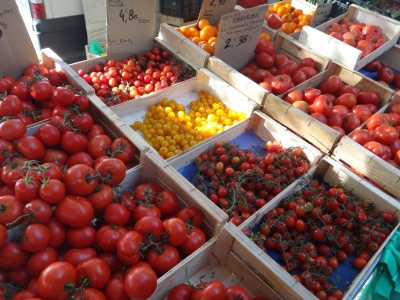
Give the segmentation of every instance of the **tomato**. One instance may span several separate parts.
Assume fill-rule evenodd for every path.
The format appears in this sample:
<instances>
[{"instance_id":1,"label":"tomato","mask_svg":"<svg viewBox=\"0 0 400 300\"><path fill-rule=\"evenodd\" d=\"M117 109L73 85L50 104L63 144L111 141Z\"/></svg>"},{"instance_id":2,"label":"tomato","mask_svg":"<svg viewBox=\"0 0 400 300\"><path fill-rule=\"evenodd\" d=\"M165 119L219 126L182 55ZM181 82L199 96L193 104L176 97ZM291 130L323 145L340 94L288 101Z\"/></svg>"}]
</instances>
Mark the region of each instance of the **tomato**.
<instances>
[{"instance_id":1,"label":"tomato","mask_svg":"<svg viewBox=\"0 0 400 300\"><path fill-rule=\"evenodd\" d=\"M92 226L88 225L89 226L85 226L76 228L69 228L67 231L67 240L71 246L75 247L76 248L84 248L89 247L94 243L96 235L96 231Z\"/></svg>"},{"instance_id":2,"label":"tomato","mask_svg":"<svg viewBox=\"0 0 400 300\"><path fill-rule=\"evenodd\" d=\"M383 32L383 30L380 26L376 25L372 25L371 24L364 26L362 29L362 34L365 36L373 34L378 36L382 36Z\"/></svg>"},{"instance_id":3,"label":"tomato","mask_svg":"<svg viewBox=\"0 0 400 300\"><path fill-rule=\"evenodd\" d=\"M297 65L294 61L290 60L282 64L278 69L278 75L283 74L289 75L289 76L293 74L297 69Z\"/></svg>"},{"instance_id":4,"label":"tomato","mask_svg":"<svg viewBox=\"0 0 400 300\"><path fill-rule=\"evenodd\" d=\"M155 203L156 199L154 198L158 193L162 191L162 189L157 183L153 182L148 182L139 185L135 187L134 192L134 199L137 201L148 201L151 203Z\"/></svg>"},{"instance_id":5,"label":"tomato","mask_svg":"<svg viewBox=\"0 0 400 300\"><path fill-rule=\"evenodd\" d=\"M140 234L135 231L129 231L120 236L117 242L117 255L120 260L123 264L131 266L135 264L139 261L141 255L139 251L139 244L143 242L143 239Z\"/></svg>"},{"instance_id":6,"label":"tomato","mask_svg":"<svg viewBox=\"0 0 400 300\"><path fill-rule=\"evenodd\" d=\"M356 130L351 133L350 133L349 137L351 138L358 143L362 145L373 140L373 132L367 129L358 129L360 130Z\"/></svg>"},{"instance_id":7,"label":"tomato","mask_svg":"<svg viewBox=\"0 0 400 300\"><path fill-rule=\"evenodd\" d=\"M281 18L276 14L274 13L272 13L268 15L267 20L267 25L273 29L278 29L282 26L283 22Z\"/></svg>"},{"instance_id":8,"label":"tomato","mask_svg":"<svg viewBox=\"0 0 400 300\"><path fill-rule=\"evenodd\" d=\"M378 80L381 80L389 84L391 84L394 80L395 75L393 69L389 67L383 66L378 72Z\"/></svg>"},{"instance_id":9,"label":"tomato","mask_svg":"<svg viewBox=\"0 0 400 300\"><path fill-rule=\"evenodd\" d=\"M375 141L372 141L365 143L363 146L376 155L382 158L385 154L386 153L385 150L384 145L383 145L380 143Z\"/></svg>"},{"instance_id":10,"label":"tomato","mask_svg":"<svg viewBox=\"0 0 400 300\"><path fill-rule=\"evenodd\" d=\"M312 109L316 112L324 115L328 117L332 114L333 110L333 105L332 101L330 101L326 95L319 95L314 101L312 105Z\"/></svg>"},{"instance_id":11,"label":"tomato","mask_svg":"<svg viewBox=\"0 0 400 300\"><path fill-rule=\"evenodd\" d=\"M104 219L108 224L118 226L122 226L128 223L130 216L130 212L126 207L119 203L109 203L104 209Z\"/></svg>"},{"instance_id":12,"label":"tomato","mask_svg":"<svg viewBox=\"0 0 400 300\"><path fill-rule=\"evenodd\" d=\"M258 66L262 68L267 69L273 66L274 64L274 60L272 56L265 52L260 52L256 54L255 59L254 59ZM261 81L265 76L262 76Z\"/></svg>"},{"instance_id":13,"label":"tomato","mask_svg":"<svg viewBox=\"0 0 400 300\"><path fill-rule=\"evenodd\" d=\"M20 216L22 215L24 207L22 203L18 201L17 200L14 196L10 195L0 196L0 224L5 225L14 221Z\"/></svg>"},{"instance_id":14,"label":"tomato","mask_svg":"<svg viewBox=\"0 0 400 300\"><path fill-rule=\"evenodd\" d=\"M40 251L44 249L49 245L51 238L51 233L47 226L37 223L33 223L26 227L24 231L24 237L21 244L23 249L28 252L36 252Z\"/></svg>"},{"instance_id":15,"label":"tomato","mask_svg":"<svg viewBox=\"0 0 400 300\"><path fill-rule=\"evenodd\" d=\"M76 269L78 282L82 282L86 277L89 281L89 286L97 289L101 289L105 287L110 278L111 274L110 268L103 259L99 258L90 258L80 262L76 265Z\"/></svg>"},{"instance_id":16,"label":"tomato","mask_svg":"<svg viewBox=\"0 0 400 300\"><path fill-rule=\"evenodd\" d=\"M244 300L249 300L253 299L251 297L245 289L239 286L235 285L227 288L226 289L226 299L229 300L241 299Z\"/></svg>"},{"instance_id":17,"label":"tomato","mask_svg":"<svg viewBox=\"0 0 400 300\"><path fill-rule=\"evenodd\" d=\"M67 169L64 175L64 183L66 188L69 193L78 196L85 196L91 194L99 184L99 181L95 171L90 167L86 165L82 164L77 164Z\"/></svg>"},{"instance_id":18,"label":"tomato","mask_svg":"<svg viewBox=\"0 0 400 300\"><path fill-rule=\"evenodd\" d=\"M25 211L30 214L30 218L35 222L43 224L48 222L51 218L53 213L52 208L49 204L42 200L38 198L37 198L28 202L25 206Z\"/></svg>"},{"instance_id":19,"label":"tomato","mask_svg":"<svg viewBox=\"0 0 400 300\"><path fill-rule=\"evenodd\" d=\"M38 192L40 183L39 179L34 177L24 177L22 178L17 180L14 186L14 195L18 201L23 202L21 203L26 203L31 200L32 200L38 196Z\"/></svg>"},{"instance_id":20,"label":"tomato","mask_svg":"<svg viewBox=\"0 0 400 300\"><path fill-rule=\"evenodd\" d=\"M111 252L116 250L117 248L117 244L118 240L122 235L126 233L126 229L123 227L112 227L108 225L103 225L103 226L99 228L96 234L96 243L99 248L104 251Z\"/></svg>"},{"instance_id":21,"label":"tomato","mask_svg":"<svg viewBox=\"0 0 400 300\"><path fill-rule=\"evenodd\" d=\"M203 231L200 229L196 227L192 227L189 231L184 243L183 244L179 246L179 251L185 255L188 255L192 253L198 249L203 245L204 245L207 239Z\"/></svg>"},{"instance_id":22,"label":"tomato","mask_svg":"<svg viewBox=\"0 0 400 300\"><path fill-rule=\"evenodd\" d=\"M273 93L276 94L281 94L285 92L294 86L291 77L285 74L281 74L281 75L274 76L274 77L271 81L271 85Z\"/></svg>"},{"instance_id":23,"label":"tomato","mask_svg":"<svg viewBox=\"0 0 400 300\"><path fill-rule=\"evenodd\" d=\"M343 93L343 94L336 98L334 102L335 105L342 105L350 109L351 108L352 108L356 105L357 101L357 99L355 95L351 93Z\"/></svg>"},{"instance_id":24,"label":"tomato","mask_svg":"<svg viewBox=\"0 0 400 300\"><path fill-rule=\"evenodd\" d=\"M166 189L157 194L158 201L157 206L160 210L162 215L165 216L171 215L176 212L179 206L179 200L176 194L171 190Z\"/></svg>"},{"instance_id":25,"label":"tomato","mask_svg":"<svg viewBox=\"0 0 400 300\"><path fill-rule=\"evenodd\" d=\"M49 71L45 65L38 63L32 63L25 68L23 74L27 76L36 77L45 77L49 76Z\"/></svg>"},{"instance_id":26,"label":"tomato","mask_svg":"<svg viewBox=\"0 0 400 300\"><path fill-rule=\"evenodd\" d=\"M86 287L76 292L73 299L78 300L84 299L87 300L107 300L106 296L101 290L89 287Z\"/></svg>"},{"instance_id":27,"label":"tomato","mask_svg":"<svg viewBox=\"0 0 400 300\"><path fill-rule=\"evenodd\" d=\"M307 80L308 79L313 77L318 73L317 70L315 68L308 66L302 66L298 68L298 72L299 71L305 74Z\"/></svg>"},{"instance_id":28,"label":"tomato","mask_svg":"<svg viewBox=\"0 0 400 300\"><path fill-rule=\"evenodd\" d=\"M179 261L179 253L178 249L170 245L166 244L159 250L155 247L150 248L146 255L146 261L152 268L156 273L160 275L165 273L174 267Z\"/></svg>"},{"instance_id":29,"label":"tomato","mask_svg":"<svg viewBox=\"0 0 400 300\"><path fill-rule=\"evenodd\" d=\"M190 300L199 300L206 299L221 300L225 300L226 298L226 291L225 287L221 281L217 280L213 280L209 282L204 282L200 284L192 291L191 295Z\"/></svg>"},{"instance_id":30,"label":"tomato","mask_svg":"<svg viewBox=\"0 0 400 300\"><path fill-rule=\"evenodd\" d=\"M85 151L87 146L88 142L86 138L83 134L70 131L69 131L67 132L66 132L61 135L60 144L63 150L71 154L79 152Z\"/></svg>"},{"instance_id":31,"label":"tomato","mask_svg":"<svg viewBox=\"0 0 400 300\"><path fill-rule=\"evenodd\" d=\"M9 270L16 269L23 266L26 263L28 256L27 252L25 251L19 243L13 242L6 242L0 249L0 268Z\"/></svg>"},{"instance_id":32,"label":"tomato","mask_svg":"<svg viewBox=\"0 0 400 300\"><path fill-rule=\"evenodd\" d=\"M73 104L75 101L75 92L70 89L66 87L59 86L54 89L51 97L51 101L56 105L68 106Z\"/></svg>"},{"instance_id":33,"label":"tomato","mask_svg":"<svg viewBox=\"0 0 400 300\"><path fill-rule=\"evenodd\" d=\"M0 103L0 117L17 115L17 114L22 112L22 108L23 109L21 100L16 96L14 95L10 95L3 97Z\"/></svg>"},{"instance_id":34,"label":"tomato","mask_svg":"<svg viewBox=\"0 0 400 300\"><path fill-rule=\"evenodd\" d=\"M121 137L114 139L111 144L110 152L110 157L113 157L119 159L125 163L125 164L130 163L132 163L135 158L136 152L137 154L137 149L135 145L126 138L124 137Z\"/></svg>"},{"instance_id":35,"label":"tomato","mask_svg":"<svg viewBox=\"0 0 400 300\"><path fill-rule=\"evenodd\" d=\"M394 143L398 138L399 134L395 128L391 126L387 125L380 125L373 130L373 134L374 138L376 141L386 145L390 145Z\"/></svg>"},{"instance_id":36,"label":"tomato","mask_svg":"<svg viewBox=\"0 0 400 300\"><path fill-rule=\"evenodd\" d=\"M380 97L378 93L373 91L368 91L366 92L360 92L358 99L358 104L373 104L377 106L378 106L380 101Z\"/></svg>"},{"instance_id":37,"label":"tomato","mask_svg":"<svg viewBox=\"0 0 400 300\"><path fill-rule=\"evenodd\" d=\"M186 225L181 219L177 218L169 218L163 221L163 222L165 230L168 235L168 243L174 246L178 246L183 244L185 242L188 231Z\"/></svg>"},{"instance_id":38,"label":"tomato","mask_svg":"<svg viewBox=\"0 0 400 300\"><path fill-rule=\"evenodd\" d=\"M357 257L356 257L353 262L353 266L357 269L363 269L366 265L367 264L367 260L363 258Z\"/></svg>"},{"instance_id":39,"label":"tomato","mask_svg":"<svg viewBox=\"0 0 400 300\"><path fill-rule=\"evenodd\" d=\"M299 70L296 70L292 75L291 73L291 77L294 84L297 85L307 80L307 77L305 73Z\"/></svg>"},{"instance_id":40,"label":"tomato","mask_svg":"<svg viewBox=\"0 0 400 300\"><path fill-rule=\"evenodd\" d=\"M99 163L95 163L95 169L101 177L102 182L112 185L116 185L122 182L125 177L126 173L126 168L124 163L120 160L116 158L104 158L106 159L102 159Z\"/></svg>"},{"instance_id":41,"label":"tomato","mask_svg":"<svg viewBox=\"0 0 400 300\"><path fill-rule=\"evenodd\" d=\"M59 202L63 199L66 194L65 186L63 182L57 179L50 179L46 181L45 180L42 184L39 189L39 197L48 203L55 204Z\"/></svg>"},{"instance_id":42,"label":"tomato","mask_svg":"<svg viewBox=\"0 0 400 300\"><path fill-rule=\"evenodd\" d=\"M17 143L17 147L18 151L22 153L26 158L33 160L41 160L45 153L45 147L44 145L37 137L33 136L23 136L18 139Z\"/></svg>"},{"instance_id":43,"label":"tomato","mask_svg":"<svg viewBox=\"0 0 400 300\"><path fill-rule=\"evenodd\" d=\"M92 137L88 140L87 149L87 151L93 159L95 159L102 156L106 156L108 154L107 152L108 150L111 146L112 142L111 138L108 135L102 134L98 135L96 135Z\"/></svg>"},{"instance_id":44,"label":"tomato","mask_svg":"<svg viewBox=\"0 0 400 300\"><path fill-rule=\"evenodd\" d=\"M344 132L349 133L356 129L361 123L361 122L358 116L354 113L347 113L343 118L343 123L342 128L346 131Z\"/></svg>"},{"instance_id":45,"label":"tomato","mask_svg":"<svg viewBox=\"0 0 400 300\"><path fill-rule=\"evenodd\" d=\"M77 274L76 270L70 263L63 261L57 261L47 266L42 272L39 277L39 296L45 299L52 299L56 300L67 299L70 295L67 289L65 289L66 284L76 284Z\"/></svg>"},{"instance_id":46,"label":"tomato","mask_svg":"<svg viewBox=\"0 0 400 300\"><path fill-rule=\"evenodd\" d=\"M279 53L274 56L274 64L276 68L278 68L283 65L289 61L289 59L286 54L280 53ZM276 72L272 72L270 67L269 72L270 70L271 74L276 75Z\"/></svg>"},{"instance_id":47,"label":"tomato","mask_svg":"<svg viewBox=\"0 0 400 300\"><path fill-rule=\"evenodd\" d=\"M50 100L53 92L52 86L51 85L48 81L44 80L39 80L41 81L35 81L30 84L29 89L30 94L33 99L40 102L46 101Z\"/></svg>"},{"instance_id":48,"label":"tomato","mask_svg":"<svg viewBox=\"0 0 400 300\"><path fill-rule=\"evenodd\" d=\"M327 78L325 88L326 86L326 92L331 94L335 94L337 92L341 89L343 84L341 78L337 75L332 75Z\"/></svg>"},{"instance_id":49,"label":"tomato","mask_svg":"<svg viewBox=\"0 0 400 300\"><path fill-rule=\"evenodd\" d=\"M129 298L125 292L124 286L125 287L124 279L116 276L113 276L109 281L106 286L105 291L106 296L108 300L129 300Z\"/></svg>"},{"instance_id":50,"label":"tomato","mask_svg":"<svg viewBox=\"0 0 400 300\"><path fill-rule=\"evenodd\" d=\"M56 206L55 211L55 215L59 221L66 225L76 228L82 227L88 225L92 219L94 215L94 211L93 207L88 199L83 197L76 196L70 195L66 195Z\"/></svg>"},{"instance_id":51,"label":"tomato","mask_svg":"<svg viewBox=\"0 0 400 300\"><path fill-rule=\"evenodd\" d=\"M16 148L14 143L5 139L1 138L0 139L0 162L1 164L12 154L16 152Z\"/></svg>"},{"instance_id":52,"label":"tomato","mask_svg":"<svg viewBox=\"0 0 400 300\"><path fill-rule=\"evenodd\" d=\"M39 138L42 143L49 147L55 146L59 144L61 136L61 134L57 128L49 123L43 125L36 131L34 135L38 138Z\"/></svg>"},{"instance_id":53,"label":"tomato","mask_svg":"<svg viewBox=\"0 0 400 300\"><path fill-rule=\"evenodd\" d=\"M177 215L175 216L181 219L187 224L192 225L196 227L201 227L203 223L203 214L200 209L199 209L195 207L187 206L178 211Z\"/></svg>"},{"instance_id":54,"label":"tomato","mask_svg":"<svg viewBox=\"0 0 400 300\"><path fill-rule=\"evenodd\" d=\"M54 262L58 261L58 255L55 249L51 247L49 247L44 249L33 254L28 260L26 264L26 269L28 273L32 276L37 277L39 277L40 273L49 265Z\"/></svg>"},{"instance_id":55,"label":"tomato","mask_svg":"<svg viewBox=\"0 0 400 300\"><path fill-rule=\"evenodd\" d=\"M103 210L107 205L111 204L114 198L113 189L110 185L106 184L102 184L102 185L95 189L95 191L87 197L89 199L93 206L95 210Z\"/></svg>"},{"instance_id":56,"label":"tomato","mask_svg":"<svg viewBox=\"0 0 400 300\"><path fill-rule=\"evenodd\" d=\"M161 236L165 231L163 224L163 222L159 218L151 216L145 216L136 221L135 225L134 226L134 230L138 232L143 238L144 240L150 233L153 238L160 238Z\"/></svg>"},{"instance_id":57,"label":"tomato","mask_svg":"<svg viewBox=\"0 0 400 300\"><path fill-rule=\"evenodd\" d=\"M313 103L316 98L322 94L321 90L312 88L307 88L302 91L303 97L304 100L311 104Z\"/></svg>"},{"instance_id":58,"label":"tomato","mask_svg":"<svg viewBox=\"0 0 400 300\"><path fill-rule=\"evenodd\" d=\"M10 141L12 141L20 138L23 137L26 132L26 125L19 119L9 119L0 123L0 138Z\"/></svg>"},{"instance_id":59,"label":"tomato","mask_svg":"<svg viewBox=\"0 0 400 300\"><path fill-rule=\"evenodd\" d=\"M71 117L71 124L74 129L80 131L78 132L84 133L88 132L93 126L94 125L94 121L92 117L89 113L85 112L81 113L80 113Z\"/></svg>"},{"instance_id":60,"label":"tomato","mask_svg":"<svg viewBox=\"0 0 400 300\"><path fill-rule=\"evenodd\" d=\"M148 264L143 262L140 262L127 270L125 278L125 291L128 297L136 299L144 299L150 297L156 289L157 283L157 278L156 274Z\"/></svg>"}]
</instances>

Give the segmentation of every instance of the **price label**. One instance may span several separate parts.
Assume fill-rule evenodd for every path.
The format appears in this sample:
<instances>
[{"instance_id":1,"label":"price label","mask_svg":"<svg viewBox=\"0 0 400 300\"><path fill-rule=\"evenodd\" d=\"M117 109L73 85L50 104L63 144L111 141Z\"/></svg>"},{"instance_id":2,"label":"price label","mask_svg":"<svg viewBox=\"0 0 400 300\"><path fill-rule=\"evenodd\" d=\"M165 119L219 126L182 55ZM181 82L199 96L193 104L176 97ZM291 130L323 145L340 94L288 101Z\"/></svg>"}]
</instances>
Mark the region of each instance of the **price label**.
<instances>
[{"instance_id":1,"label":"price label","mask_svg":"<svg viewBox=\"0 0 400 300\"><path fill-rule=\"evenodd\" d=\"M220 20L223 15L233 12L237 1L235 0L204 0L201 7L199 14L198 20L205 18L205 19L209 20L210 24L216 25Z\"/></svg>"},{"instance_id":2,"label":"price label","mask_svg":"<svg viewBox=\"0 0 400 300\"><path fill-rule=\"evenodd\" d=\"M240 11L225 15L221 19L220 28L218 34L218 38L216 43L215 56L219 58L229 65L236 69L242 68L253 57L258 38L262 30L263 23L265 14L267 9L267 5L263 5Z\"/></svg>"},{"instance_id":3,"label":"price label","mask_svg":"<svg viewBox=\"0 0 400 300\"><path fill-rule=\"evenodd\" d=\"M332 9L332 3L325 3L321 4L318 4L316 9L314 13L314 15L310 24L310 26L315 27L327 21L328 18Z\"/></svg>"},{"instance_id":4,"label":"price label","mask_svg":"<svg viewBox=\"0 0 400 300\"><path fill-rule=\"evenodd\" d=\"M107 0L107 54L109 58L122 59L133 53L142 53L149 49L151 49L153 45L153 38L155 33L156 15L156 1L154 0L145 1L125 0Z\"/></svg>"}]
</instances>

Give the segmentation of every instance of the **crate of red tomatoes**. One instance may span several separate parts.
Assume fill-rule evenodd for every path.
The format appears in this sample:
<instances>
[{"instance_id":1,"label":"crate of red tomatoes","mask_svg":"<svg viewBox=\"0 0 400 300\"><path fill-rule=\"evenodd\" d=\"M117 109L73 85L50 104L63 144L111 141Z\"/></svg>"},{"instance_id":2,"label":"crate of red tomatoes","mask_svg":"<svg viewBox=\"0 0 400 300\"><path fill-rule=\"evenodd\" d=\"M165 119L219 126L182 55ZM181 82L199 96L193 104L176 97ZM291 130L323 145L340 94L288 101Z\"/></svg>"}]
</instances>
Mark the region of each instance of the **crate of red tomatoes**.
<instances>
[{"instance_id":1,"label":"crate of red tomatoes","mask_svg":"<svg viewBox=\"0 0 400 300\"><path fill-rule=\"evenodd\" d=\"M264 105L263 111L279 122L291 129L325 153L330 153L343 135L347 135L358 127L380 108L392 100L393 94L392 90L357 72L348 69L338 64L331 62L327 70L283 94L282 99L269 94Z\"/></svg>"},{"instance_id":2,"label":"crate of red tomatoes","mask_svg":"<svg viewBox=\"0 0 400 300\"><path fill-rule=\"evenodd\" d=\"M299 39L301 42L310 47L316 52L342 64L351 69L358 70L367 64L397 43L400 33L400 22L391 18L384 16L354 4L348 7L347 12L316 27L315 29L309 26L304 26L301 32Z\"/></svg>"},{"instance_id":3,"label":"crate of red tomatoes","mask_svg":"<svg viewBox=\"0 0 400 300\"><path fill-rule=\"evenodd\" d=\"M39 194L33 199L21 198L19 192L0 196L0 204L8 208L7 212L0 214L1 241L0 254L0 264L4 278L1 293L18 297L38 297L46 299L66 299L70 297L84 298L94 295L103 299L114 299L149 298L158 286L168 286L171 271L188 263L202 249L207 248L225 221L215 216L196 199L193 192L181 187L178 181L171 177L155 159L150 159L144 154L141 165L127 169L120 159L102 157L96 161L92 171L87 164L82 163L65 167L65 172L56 164L40 167L36 161L30 161L22 170L26 171L25 179L36 180L42 175ZM57 277L57 285L52 281ZM32 189L30 182L27 188Z\"/></svg>"},{"instance_id":4,"label":"crate of red tomatoes","mask_svg":"<svg viewBox=\"0 0 400 300\"><path fill-rule=\"evenodd\" d=\"M168 161L168 172L173 176L181 179L182 185L195 192L199 201L215 207L221 214L227 216L229 221L237 226L246 220L305 173L321 159L322 153L260 111L255 111L248 120L211 139L179 156Z\"/></svg>"},{"instance_id":5,"label":"crate of red tomatoes","mask_svg":"<svg viewBox=\"0 0 400 300\"><path fill-rule=\"evenodd\" d=\"M398 201L359 177L342 165L329 157L324 157L318 165L255 214L236 229L242 231L241 242L258 257L258 265L268 265L268 272L263 274L276 289L281 297L285 299L323 299L330 296L334 299L346 298L362 279L383 249L398 225L399 209Z\"/></svg>"},{"instance_id":6,"label":"crate of red tomatoes","mask_svg":"<svg viewBox=\"0 0 400 300\"><path fill-rule=\"evenodd\" d=\"M312 50L290 37L287 38L282 35L278 35L273 42L264 39L260 37L251 60L238 69L233 68L216 57L211 57L207 66L208 69L247 95L259 104L264 104L268 94L280 95L284 93L288 90L313 77L327 68L330 60L320 55L315 54Z\"/></svg>"},{"instance_id":7,"label":"crate of red tomatoes","mask_svg":"<svg viewBox=\"0 0 400 300\"><path fill-rule=\"evenodd\" d=\"M334 158L342 162L360 174L360 176L364 176L380 187L400 199L400 192L398 184L400 179L400 146L400 142L398 130L400 123L400 94L395 94L394 100L368 119L362 127L354 131L348 136L344 137L337 145L332 154Z\"/></svg>"}]
</instances>

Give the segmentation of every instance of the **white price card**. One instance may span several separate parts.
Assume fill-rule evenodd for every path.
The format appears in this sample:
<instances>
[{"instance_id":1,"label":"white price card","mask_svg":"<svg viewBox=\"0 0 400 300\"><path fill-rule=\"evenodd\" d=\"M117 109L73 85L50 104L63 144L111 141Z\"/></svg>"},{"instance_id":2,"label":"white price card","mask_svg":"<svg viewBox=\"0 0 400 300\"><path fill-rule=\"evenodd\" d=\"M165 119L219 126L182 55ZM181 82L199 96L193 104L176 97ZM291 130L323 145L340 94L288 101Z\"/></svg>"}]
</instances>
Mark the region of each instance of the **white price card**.
<instances>
[{"instance_id":1,"label":"white price card","mask_svg":"<svg viewBox=\"0 0 400 300\"><path fill-rule=\"evenodd\" d=\"M109 58L118 59L122 59L133 53L142 53L152 48L155 31L156 17L156 1L154 0L141 1L129 0L107 0L107 54Z\"/></svg>"},{"instance_id":2,"label":"white price card","mask_svg":"<svg viewBox=\"0 0 400 300\"><path fill-rule=\"evenodd\" d=\"M25 67L34 62L38 62L38 58L18 8L15 0L2 0L0 3L0 51L1 55L0 72L18 79L22 74Z\"/></svg>"},{"instance_id":3,"label":"white price card","mask_svg":"<svg viewBox=\"0 0 400 300\"><path fill-rule=\"evenodd\" d=\"M268 6L266 4L222 16L214 55L235 69L240 69L252 59L258 38L262 30L264 18Z\"/></svg>"},{"instance_id":4,"label":"white price card","mask_svg":"<svg viewBox=\"0 0 400 300\"><path fill-rule=\"evenodd\" d=\"M311 27L315 27L327 21L329 16L332 9L332 3L321 3L323 4L318 4L316 10L315 9L314 15L310 24Z\"/></svg>"},{"instance_id":5,"label":"white price card","mask_svg":"<svg viewBox=\"0 0 400 300\"><path fill-rule=\"evenodd\" d=\"M236 4L237 0L204 0L201 7L199 14L198 20L205 18L206 19L211 23L209 24L216 25L220 20L221 16L229 13L233 12Z\"/></svg>"}]
</instances>

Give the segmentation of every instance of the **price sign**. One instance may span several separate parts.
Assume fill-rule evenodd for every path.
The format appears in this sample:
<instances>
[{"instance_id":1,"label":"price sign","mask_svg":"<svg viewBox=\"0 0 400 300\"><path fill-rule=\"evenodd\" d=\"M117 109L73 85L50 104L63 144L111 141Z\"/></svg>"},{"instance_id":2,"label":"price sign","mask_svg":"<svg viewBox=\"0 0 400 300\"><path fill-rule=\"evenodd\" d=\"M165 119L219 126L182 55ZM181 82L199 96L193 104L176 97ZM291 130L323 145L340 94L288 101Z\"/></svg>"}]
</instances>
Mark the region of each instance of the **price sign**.
<instances>
[{"instance_id":1,"label":"price sign","mask_svg":"<svg viewBox=\"0 0 400 300\"><path fill-rule=\"evenodd\" d=\"M209 20L210 24L216 25L220 20L221 16L233 12L237 1L235 0L204 0L201 7L199 14L198 20L202 19L204 18Z\"/></svg>"},{"instance_id":2,"label":"price sign","mask_svg":"<svg viewBox=\"0 0 400 300\"><path fill-rule=\"evenodd\" d=\"M24 68L30 64L38 61L38 58L34 48L30 41L30 37L27 31L24 23L17 6L16 1L8 0L2 0L0 3L0 48L1 58L0 71L14 77L21 77Z\"/></svg>"},{"instance_id":3,"label":"price sign","mask_svg":"<svg viewBox=\"0 0 400 300\"><path fill-rule=\"evenodd\" d=\"M310 24L310 26L315 27L327 21L329 16L332 9L332 3L321 3L323 4L318 4L316 9L314 13L314 15Z\"/></svg>"},{"instance_id":4,"label":"price sign","mask_svg":"<svg viewBox=\"0 0 400 300\"><path fill-rule=\"evenodd\" d=\"M220 28L218 34L218 38L216 43L215 56L219 58L235 69L240 69L253 57L258 38L261 33L265 14L267 9L267 5L262 5L256 7L240 11L225 15L221 18Z\"/></svg>"},{"instance_id":5,"label":"price sign","mask_svg":"<svg viewBox=\"0 0 400 300\"><path fill-rule=\"evenodd\" d=\"M122 59L133 53L142 53L147 50L152 48L153 44L153 38L155 33L156 15L156 1L154 0L143 1L127 0L107 0L107 53L108 57L116 59Z\"/></svg>"}]
</instances>

